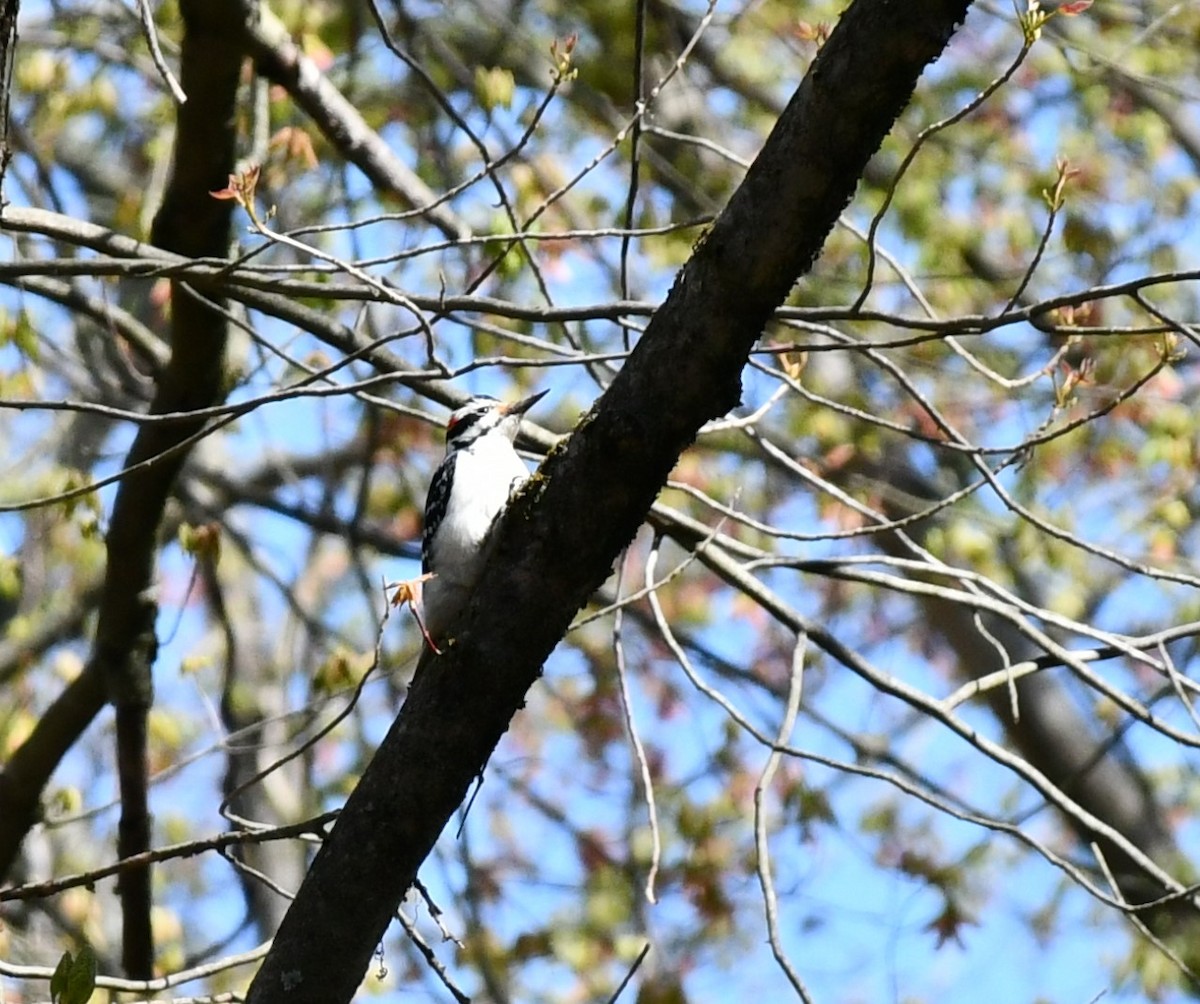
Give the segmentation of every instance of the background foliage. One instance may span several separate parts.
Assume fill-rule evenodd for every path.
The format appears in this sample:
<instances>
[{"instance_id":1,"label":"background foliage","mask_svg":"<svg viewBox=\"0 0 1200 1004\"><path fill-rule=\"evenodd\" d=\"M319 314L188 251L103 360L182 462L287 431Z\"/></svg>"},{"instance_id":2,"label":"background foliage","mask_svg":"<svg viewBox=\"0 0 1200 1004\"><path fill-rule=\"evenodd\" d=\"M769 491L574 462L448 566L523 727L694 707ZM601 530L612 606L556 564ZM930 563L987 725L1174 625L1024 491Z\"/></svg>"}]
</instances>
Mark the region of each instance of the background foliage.
<instances>
[{"instance_id":1,"label":"background foliage","mask_svg":"<svg viewBox=\"0 0 1200 1004\"><path fill-rule=\"evenodd\" d=\"M803 982L817 1000L975 999L982 983L1015 1000L1165 999L1196 994L1194 764L1196 718L1195 331L1197 127L1196 5L1158 2L1065 11L1039 27L1004 4L979 3L874 160L814 271L778 313L743 377L743 408L706 428L676 469L644 531L561 646L492 762L459 832L445 833L363 993L505 1000L606 1000L635 968L626 996L644 1003L783 995ZM839 13L836 4L459 2L379 5L275 2L246 33L236 86L237 162L228 189L153 220L188 164L171 160L189 128L160 63L177 64L181 13L166 3L149 32L132 6L25 0L12 82L0 358L4 454L0 498L0 842L8 884L0 894L0 1000L37 999L63 950L91 944L101 973L149 976L129 954L131 882L91 873L113 862L125 777L96 674L114 577L138 562L111 549L116 489L139 429L177 436L181 413L209 406L148 529L156 526L154 696L146 721L150 808L157 856L148 919L156 975L190 971L189 994L239 994L303 875L321 815L339 807L395 713L421 642L407 611L390 613L383 583L415 576L420 510L447 407L474 391L508 397L550 387L526 446L543 452L596 398L750 161ZM220 291L230 334L219 369L178 372L185 271L143 240L212 265L225 234L187 235L202 217L233 211L238 272ZM53 774L30 829L14 807L31 779ZM805 640L800 623L820 624L849 657Z\"/></svg>"}]
</instances>

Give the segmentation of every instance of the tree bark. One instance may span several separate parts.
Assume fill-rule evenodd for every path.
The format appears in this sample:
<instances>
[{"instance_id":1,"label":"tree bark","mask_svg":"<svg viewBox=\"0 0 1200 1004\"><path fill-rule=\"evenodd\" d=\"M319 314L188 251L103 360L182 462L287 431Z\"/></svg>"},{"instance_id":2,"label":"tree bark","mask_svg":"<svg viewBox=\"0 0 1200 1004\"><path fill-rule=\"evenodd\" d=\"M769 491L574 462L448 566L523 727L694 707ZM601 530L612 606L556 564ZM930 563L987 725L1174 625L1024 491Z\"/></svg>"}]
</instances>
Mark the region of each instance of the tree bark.
<instances>
[{"instance_id":1,"label":"tree bark","mask_svg":"<svg viewBox=\"0 0 1200 1004\"><path fill-rule=\"evenodd\" d=\"M147 786L146 718L153 699L152 665L158 647L153 628L158 606L148 597L159 542L157 533L167 499L188 452L175 449L203 427L204 419L167 426L151 425L141 428L126 459L126 467L155 460L124 478L116 497L107 536L106 574L90 670L99 672L116 713L117 762L122 806L118 835L118 855L123 858L144 852L150 845L150 821ZM233 126L241 52L229 44L228 25L241 19L241 4L235 0L217 4L193 0L179 4L185 30L181 54L181 84L189 100L181 105L171 177L153 227L153 242L166 249L196 257L226 254L229 238L232 203L215 201L208 193L224 186L234 165L236 132ZM176 281L172 282L171 357L160 377L150 412L158 414L206 407L220 399L226 330L224 317ZM153 946L150 925L150 867L123 872L119 884L123 915L123 964L128 976L146 979L153 975Z\"/></svg>"},{"instance_id":2,"label":"tree bark","mask_svg":"<svg viewBox=\"0 0 1200 1004\"><path fill-rule=\"evenodd\" d=\"M117 853L124 858L148 849L150 834L146 762L146 716L153 698L152 669L156 647L154 623L157 610L150 593L164 507L188 452L179 445L203 428L204 420L142 427L126 459L126 466L145 464L121 480L106 536L107 562L92 653L84 672L47 711L29 739L15 752L0 777L0 874L10 866L23 836L36 819L41 791L62 756L108 699L116 709L117 763L122 803ZM190 256L224 256L228 246L232 203L213 200L208 193L224 186L235 162L234 110L242 56L236 46L230 46L228 25L245 17L240 1L187 0L179 5L185 26L181 57L181 82L190 100L181 106L172 175L154 226L154 240L164 248ZM226 329L224 317L175 281L172 285L171 356L159 377L151 412L160 414L202 408L220 400ZM147 978L153 973L153 949L150 930L150 875L148 867L124 872L119 883L124 925L123 963L128 975Z\"/></svg>"},{"instance_id":3,"label":"tree bark","mask_svg":"<svg viewBox=\"0 0 1200 1004\"><path fill-rule=\"evenodd\" d=\"M922 69L940 54L969 7L969 0L930 0L921 4L856 0L820 52L730 204L702 240L617 378L563 446L553 452L502 518L482 581L453 643L444 655L423 660L404 706L318 855L249 991L249 1004L350 1001L395 909L446 823L484 766L572 617L609 573L615 557L635 533L673 465L706 420L722 415L739 402L741 369L774 308L812 263L872 155L909 99Z\"/></svg>"},{"instance_id":4,"label":"tree bark","mask_svg":"<svg viewBox=\"0 0 1200 1004\"><path fill-rule=\"evenodd\" d=\"M11 155L8 138L12 75L16 56L17 30L17 21L19 10L19 0L0 0L0 204L3 198L3 181Z\"/></svg>"}]
</instances>

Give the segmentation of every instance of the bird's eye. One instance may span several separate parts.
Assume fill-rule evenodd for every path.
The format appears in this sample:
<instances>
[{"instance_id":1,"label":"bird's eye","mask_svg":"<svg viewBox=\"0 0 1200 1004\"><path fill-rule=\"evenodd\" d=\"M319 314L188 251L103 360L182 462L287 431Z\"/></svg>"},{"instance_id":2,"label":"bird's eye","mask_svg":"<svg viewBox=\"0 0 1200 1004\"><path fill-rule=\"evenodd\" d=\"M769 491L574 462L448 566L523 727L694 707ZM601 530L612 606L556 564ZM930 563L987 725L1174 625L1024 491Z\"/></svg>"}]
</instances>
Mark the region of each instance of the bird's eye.
<instances>
[{"instance_id":1,"label":"bird's eye","mask_svg":"<svg viewBox=\"0 0 1200 1004\"><path fill-rule=\"evenodd\" d=\"M485 415L486 409L475 409L473 410L462 410L452 413L447 421L446 430L448 434L453 432L459 434L471 427Z\"/></svg>"}]
</instances>

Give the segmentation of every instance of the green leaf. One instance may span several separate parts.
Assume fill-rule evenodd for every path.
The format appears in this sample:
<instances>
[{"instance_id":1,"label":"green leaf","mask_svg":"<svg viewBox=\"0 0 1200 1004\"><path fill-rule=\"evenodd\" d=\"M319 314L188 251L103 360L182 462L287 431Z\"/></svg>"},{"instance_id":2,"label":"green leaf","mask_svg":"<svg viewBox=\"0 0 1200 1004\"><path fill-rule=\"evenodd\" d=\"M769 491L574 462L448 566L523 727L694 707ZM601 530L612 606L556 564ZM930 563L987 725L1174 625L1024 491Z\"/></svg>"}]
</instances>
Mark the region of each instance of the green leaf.
<instances>
[{"instance_id":1,"label":"green leaf","mask_svg":"<svg viewBox=\"0 0 1200 1004\"><path fill-rule=\"evenodd\" d=\"M64 952L51 978L50 985L51 998L54 1004L61 1004L62 996L67 986L69 973L73 960L70 952Z\"/></svg>"},{"instance_id":2,"label":"green leaf","mask_svg":"<svg viewBox=\"0 0 1200 1004\"><path fill-rule=\"evenodd\" d=\"M67 990L64 995L62 1004L87 1004L94 991L97 972L97 963L95 955L90 946L85 944L75 959L70 971Z\"/></svg>"},{"instance_id":3,"label":"green leaf","mask_svg":"<svg viewBox=\"0 0 1200 1004\"><path fill-rule=\"evenodd\" d=\"M86 943L80 950L78 956L72 958L71 952L65 952L60 960L50 981L51 1001L55 1004L87 1004L94 993L97 967L95 953Z\"/></svg>"},{"instance_id":4,"label":"green leaf","mask_svg":"<svg viewBox=\"0 0 1200 1004\"><path fill-rule=\"evenodd\" d=\"M482 106L489 112L497 107L510 108L515 88L514 74L509 70L497 67L489 68L477 67L475 71L475 92Z\"/></svg>"}]
</instances>

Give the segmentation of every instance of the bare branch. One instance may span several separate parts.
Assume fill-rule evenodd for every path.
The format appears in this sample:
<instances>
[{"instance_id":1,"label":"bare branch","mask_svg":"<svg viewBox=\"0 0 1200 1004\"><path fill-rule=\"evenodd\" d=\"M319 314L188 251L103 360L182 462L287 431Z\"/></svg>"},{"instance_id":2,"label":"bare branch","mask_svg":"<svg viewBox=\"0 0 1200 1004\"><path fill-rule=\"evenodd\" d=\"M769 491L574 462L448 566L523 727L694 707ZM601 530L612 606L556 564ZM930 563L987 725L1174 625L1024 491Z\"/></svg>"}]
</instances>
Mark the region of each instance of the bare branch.
<instances>
[{"instance_id":1,"label":"bare branch","mask_svg":"<svg viewBox=\"0 0 1200 1004\"><path fill-rule=\"evenodd\" d=\"M389 148L376 131L369 127L353 104L337 89L291 38L285 27L265 4L259 4L257 17L246 24L245 37L247 48L260 73L284 87L346 159L358 166L381 191L394 193L425 216L450 239L470 236L470 228Z\"/></svg>"},{"instance_id":2,"label":"bare branch","mask_svg":"<svg viewBox=\"0 0 1200 1004\"><path fill-rule=\"evenodd\" d=\"M764 801L780 762L781 752L774 748L769 755L754 790L754 822L756 857L756 868L762 892L769 940L774 957L800 999L808 1004L812 1001L810 993L796 972L783 947L779 932L778 903L771 871L766 810ZM788 700L776 740L778 746L788 742L794 727L801 699L806 639L802 633L797 637L790 679Z\"/></svg>"},{"instance_id":3,"label":"bare branch","mask_svg":"<svg viewBox=\"0 0 1200 1004\"><path fill-rule=\"evenodd\" d=\"M920 10L861 0L847 11L742 186L698 249L620 373L565 447L554 453L505 513L464 630L447 653L418 669L406 703L317 858L250 990L250 1001L335 1001L351 997L393 910L538 675L542 662L644 517L675 461L705 420L725 414L739 398L738 374L769 316L814 257L849 196L855 180L905 102L925 65L937 56L966 10L966 2L936 2ZM551 511L587 515L574 521L539 519ZM334 929L316 919L332 909L343 919ZM843 142L827 142L834 130ZM667 388L661 375L674 374Z\"/></svg>"}]
</instances>

